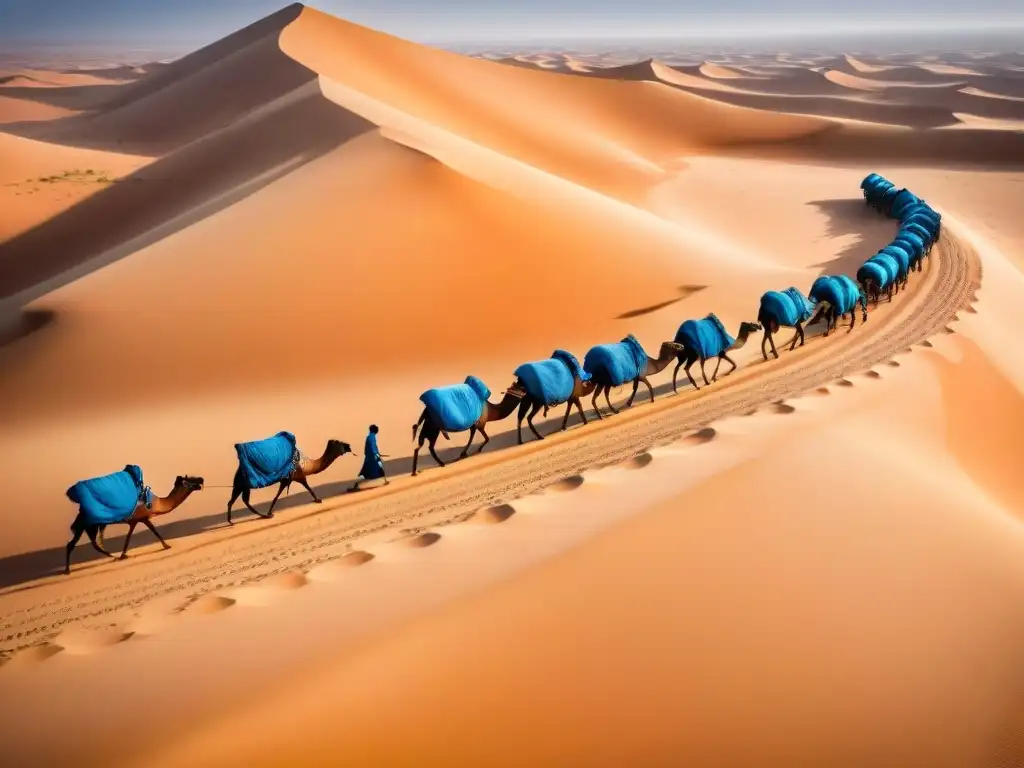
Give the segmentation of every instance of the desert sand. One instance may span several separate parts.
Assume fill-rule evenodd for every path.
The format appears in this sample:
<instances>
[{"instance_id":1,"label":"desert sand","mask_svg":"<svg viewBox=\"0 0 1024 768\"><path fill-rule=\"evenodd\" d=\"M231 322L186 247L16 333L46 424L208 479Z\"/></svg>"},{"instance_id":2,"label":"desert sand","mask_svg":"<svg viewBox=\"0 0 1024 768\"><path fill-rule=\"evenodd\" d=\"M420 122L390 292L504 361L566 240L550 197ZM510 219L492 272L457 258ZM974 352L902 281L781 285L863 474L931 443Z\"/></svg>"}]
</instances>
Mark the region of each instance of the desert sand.
<instances>
[{"instance_id":1,"label":"desert sand","mask_svg":"<svg viewBox=\"0 0 1024 768\"><path fill-rule=\"evenodd\" d=\"M0 76L0 354L5 502L0 508L0 701L0 750L14 765L655 765L1024 766L1024 486L1018 480L1024 444L1024 229L1018 205L1024 185L1024 57L748 56L492 51L469 55L423 47L296 4L174 62L59 71L24 66ZM944 237L904 292L826 338L812 325L804 346L764 363L758 334L734 355L740 368L697 392L669 368L651 379L658 393L609 418L558 430L562 406L537 423L546 439L516 446L515 417L490 425L487 451L439 469L423 451L420 476L408 478L420 392L480 375L499 399L520 363L634 334L652 355L684 320L715 312L731 331L756 317L760 294L855 269L892 238L896 224L864 206L858 183L871 170L911 189L943 214ZM378 423L391 485L346 495L362 458L346 456L313 480L322 506L296 485L267 521L245 513L229 528L223 514L237 460L232 445L289 429L314 457L332 437L361 448L368 424ZM170 550L139 528L124 562L109 562L80 542L68 577L60 572L74 509L63 493L74 481L139 463L157 494L180 474L203 475L207 487L157 524ZM141 729L81 717L108 695L120 711L159 713ZM464 432L438 444L446 462L466 444ZM118 552L125 528L109 528L106 545ZM254 492L264 510L275 489Z\"/></svg>"}]
</instances>

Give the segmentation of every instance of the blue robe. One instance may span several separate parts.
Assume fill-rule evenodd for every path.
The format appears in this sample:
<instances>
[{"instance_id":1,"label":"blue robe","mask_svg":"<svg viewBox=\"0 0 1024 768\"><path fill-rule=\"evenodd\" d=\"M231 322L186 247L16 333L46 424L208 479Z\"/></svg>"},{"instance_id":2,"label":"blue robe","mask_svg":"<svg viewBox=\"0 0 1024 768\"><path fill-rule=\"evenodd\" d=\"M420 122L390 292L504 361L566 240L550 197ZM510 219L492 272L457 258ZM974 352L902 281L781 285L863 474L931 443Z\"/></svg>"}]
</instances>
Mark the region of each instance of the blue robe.
<instances>
[{"instance_id":1,"label":"blue robe","mask_svg":"<svg viewBox=\"0 0 1024 768\"><path fill-rule=\"evenodd\" d=\"M359 474L364 480L372 480L384 477L384 468L382 459L377 444L376 435L371 432L367 437L364 446L364 459L362 467Z\"/></svg>"}]
</instances>

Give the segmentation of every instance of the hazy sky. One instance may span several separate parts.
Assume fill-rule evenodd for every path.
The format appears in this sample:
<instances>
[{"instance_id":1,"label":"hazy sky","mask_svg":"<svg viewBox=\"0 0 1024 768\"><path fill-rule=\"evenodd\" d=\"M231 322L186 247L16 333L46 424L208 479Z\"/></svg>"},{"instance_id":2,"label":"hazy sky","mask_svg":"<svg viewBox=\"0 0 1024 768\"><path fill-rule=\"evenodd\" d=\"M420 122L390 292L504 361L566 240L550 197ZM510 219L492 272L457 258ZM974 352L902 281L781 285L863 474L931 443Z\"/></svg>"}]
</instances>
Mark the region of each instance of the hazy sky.
<instances>
[{"instance_id":1,"label":"hazy sky","mask_svg":"<svg viewBox=\"0 0 1024 768\"><path fill-rule=\"evenodd\" d=\"M324 0L310 5L365 25L423 42L510 40L538 38L679 37L747 37L779 34L815 36L876 30L880 32L1002 30L1015 26L1024 30L1024 7L1016 0L773 0L498 0ZM282 0L0 0L0 41L21 41L201 45L216 39L286 5Z\"/></svg>"}]
</instances>

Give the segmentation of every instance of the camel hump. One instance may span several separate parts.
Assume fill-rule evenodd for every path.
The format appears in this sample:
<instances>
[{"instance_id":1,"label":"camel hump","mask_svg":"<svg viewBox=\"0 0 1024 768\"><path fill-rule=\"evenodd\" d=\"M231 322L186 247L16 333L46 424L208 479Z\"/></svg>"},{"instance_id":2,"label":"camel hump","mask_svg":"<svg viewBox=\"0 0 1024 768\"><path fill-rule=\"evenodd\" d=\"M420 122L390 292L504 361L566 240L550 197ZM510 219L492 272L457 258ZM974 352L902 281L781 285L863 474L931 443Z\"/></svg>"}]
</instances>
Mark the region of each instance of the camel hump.
<instances>
[{"instance_id":1,"label":"camel hump","mask_svg":"<svg viewBox=\"0 0 1024 768\"><path fill-rule=\"evenodd\" d=\"M557 349L552 353L551 357L564 363L574 377L583 382L590 380L593 377L583 367L575 356L564 350Z\"/></svg>"}]
</instances>

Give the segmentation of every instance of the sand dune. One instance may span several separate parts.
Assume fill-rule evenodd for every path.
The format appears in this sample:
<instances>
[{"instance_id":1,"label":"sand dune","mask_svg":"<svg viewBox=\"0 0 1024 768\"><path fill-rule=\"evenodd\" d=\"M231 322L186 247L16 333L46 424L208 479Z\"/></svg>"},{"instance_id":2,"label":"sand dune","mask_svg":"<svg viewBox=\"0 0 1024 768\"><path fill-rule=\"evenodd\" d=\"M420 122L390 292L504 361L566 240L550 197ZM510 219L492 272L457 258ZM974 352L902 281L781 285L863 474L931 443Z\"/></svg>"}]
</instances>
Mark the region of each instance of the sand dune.
<instances>
[{"instance_id":1,"label":"sand dune","mask_svg":"<svg viewBox=\"0 0 1024 768\"><path fill-rule=\"evenodd\" d=\"M2 753L19 764L286 765L344 760L354 765L615 764L827 765L1015 765L1024 761L1022 487L1015 472L1023 446L1024 360L1015 331L1024 322L1023 231L1018 205L1024 149L1014 56L853 56L660 51L484 50L471 57L424 47L295 4L176 62L82 70L11 69L0 89L0 357L5 499L0 546L0 696L20 704L0 719ZM695 393L686 381L672 397L672 364L650 379L658 395L598 421L591 405L560 434L562 406L536 421L546 439L517 446L514 417L490 424L484 455L408 478L420 392L478 374L500 398L520 363L634 334L652 355L683 321L715 312L731 332L755 317L761 293L856 268L891 238L896 223L865 208L857 184L872 169L926 197L945 216L942 242L904 291L825 339L814 325L804 346L763 363L759 333L733 352L738 370ZM312 480L323 506L295 486L269 519L223 525L237 442L290 429L310 456L335 437L357 446L370 421L379 424L391 485L345 496L361 458L346 455ZM159 494L181 473L203 474L208 487L156 524L173 547L165 552L140 527L125 562L107 562L79 543L71 576L58 576L73 510L63 489L132 461ZM161 716L144 729L124 730L122 717L78 727L114 668L123 711L144 711L158 695ZM464 432L437 446L450 463L468 439ZM124 527L110 527L108 546L121 546ZM252 638L265 650L253 676ZM254 492L264 509L275 489ZM628 385L610 399L624 407Z\"/></svg>"}]
</instances>

